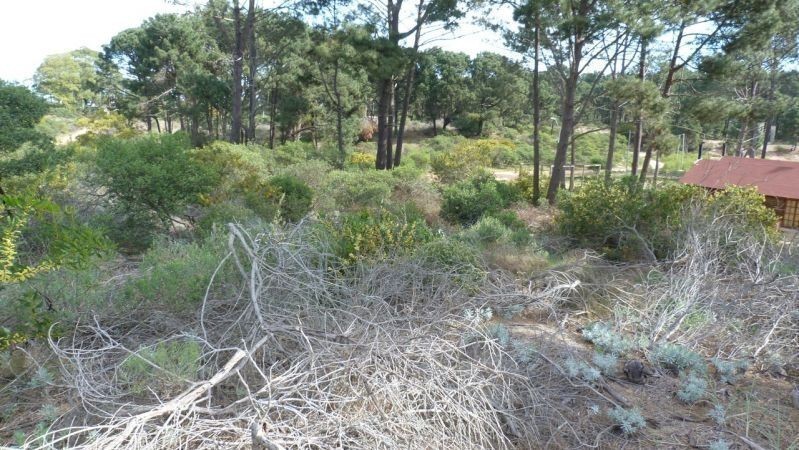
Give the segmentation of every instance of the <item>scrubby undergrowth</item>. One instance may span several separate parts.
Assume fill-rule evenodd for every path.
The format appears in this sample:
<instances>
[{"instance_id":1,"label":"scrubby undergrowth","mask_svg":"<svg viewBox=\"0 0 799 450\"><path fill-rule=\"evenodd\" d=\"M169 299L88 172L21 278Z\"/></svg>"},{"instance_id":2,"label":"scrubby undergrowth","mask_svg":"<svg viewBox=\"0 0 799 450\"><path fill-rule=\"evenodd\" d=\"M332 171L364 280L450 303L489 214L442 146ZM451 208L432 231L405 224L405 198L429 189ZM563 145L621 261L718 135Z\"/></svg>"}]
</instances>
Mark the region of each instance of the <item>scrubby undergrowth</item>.
<instances>
[{"instance_id":1,"label":"scrubby undergrowth","mask_svg":"<svg viewBox=\"0 0 799 450\"><path fill-rule=\"evenodd\" d=\"M50 397L49 409L36 412L52 424L25 439L26 447L137 448L246 448L255 443L283 448L573 448L581 446L616 448L624 443L649 448L663 447L667 439L706 445L721 440L783 448L796 444L797 412L778 395L787 393L787 382L763 377L777 367L796 377L799 277L764 263L769 248L754 238L735 243L741 257L733 261L713 230L699 227L688 231L684 250L673 260L652 265L611 265L593 256L580 258L523 284L503 271L488 271L479 257L447 256L452 249L443 239L420 245L418 250L343 261L311 220L295 225L248 229L232 225L206 292L196 293L196 313L163 315L141 308L83 319L49 344L51 350L30 348L27 399ZM642 359L652 372L641 385L623 381L623 363L631 359Z\"/></svg>"}]
</instances>

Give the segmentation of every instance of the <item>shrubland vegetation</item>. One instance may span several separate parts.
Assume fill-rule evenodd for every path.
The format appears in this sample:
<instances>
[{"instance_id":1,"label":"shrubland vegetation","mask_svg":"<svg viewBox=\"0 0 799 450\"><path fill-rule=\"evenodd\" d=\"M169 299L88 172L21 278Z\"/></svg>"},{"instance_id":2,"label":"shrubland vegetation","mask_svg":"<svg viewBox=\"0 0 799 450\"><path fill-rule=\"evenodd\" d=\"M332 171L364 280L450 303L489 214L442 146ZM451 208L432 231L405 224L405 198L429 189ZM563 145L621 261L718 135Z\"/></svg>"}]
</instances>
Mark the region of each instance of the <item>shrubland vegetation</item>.
<instances>
[{"instance_id":1,"label":"shrubland vegetation","mask_svg":"<svg viewBox=\"0 0 799 450\"><path fill-rule=\"evenodd\" d=\"M421 2L415 30L360 20L346 4L295 4L296 16L214 0L187 15L160 15L115 36L100 55L84 49L46 59L35 78L35 89L0 83L0 443L27 448L598 448L694 446L792 448L799 444L799 412L790 404L790 389L799 376L799 248L777 229L777 218L755 189L734 187L715 192L620 171L632 157L625 148L643 145L641 158L660 158L665 172L682 170L685 155L668 154L687 127L689 148L709 135L750 137L757 120L785 124L792 120L795 76L775 63L795 12L778 1L733 8L731 1L667 7L662 1L619 4L612 2L530 3L515 8L519 30L506 30L513 49L539 60L543 51L557 62L533 77L527 66L497 54L466 55L405 45L422 28L454 25L465 7L457 2ZM673 53L708 45L689 57L699 66L668 59L637 80L632 66L661 56L641 51L667 30L679 34L705 18L719 30L689 45L677 39ZM598 59L609 64L605 73L570 72L561 52L583 34L589 43L614 42ZM750 81L773 75L773 90L733 101L742 67ZM574 174L540 169L567 164L566 155L577 164L604 165L612 170ZM693 88L681 82L693 75L702 95L673 95ZM781 15L773 34L762 33L763 21ZM554 187L551 206L539 205L545 187ZM777 65L756 71L751 64L770 59ZM570 54L588 58L593 50L572 48ZM749 137L738 142L740 152L755 145Z\"/></svg>"}]
</instances>

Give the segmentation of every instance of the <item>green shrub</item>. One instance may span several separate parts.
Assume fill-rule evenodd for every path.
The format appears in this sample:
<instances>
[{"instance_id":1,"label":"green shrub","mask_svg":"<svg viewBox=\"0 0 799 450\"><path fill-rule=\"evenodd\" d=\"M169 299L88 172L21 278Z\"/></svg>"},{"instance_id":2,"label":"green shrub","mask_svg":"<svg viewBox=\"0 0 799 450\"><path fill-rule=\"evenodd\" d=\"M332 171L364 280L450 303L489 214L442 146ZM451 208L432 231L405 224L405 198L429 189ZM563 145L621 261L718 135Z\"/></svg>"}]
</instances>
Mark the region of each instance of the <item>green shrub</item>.
<instances>
[{"instance_id":1,"label":"green shrub","mask_svg":"<svg viewBox=\"0 0 799 450\"><path fill-rule=\"evenodd\" d=\"M328 173L323 186L318 195L321 209L326 210L342 209L349 210L378 207L386 203L390 196L396 181L389 171L376 171L348 172L335 170Z\"/></svg>"},{"instance_id":2,"label":"green shrub","mask_svg":"<svg viewBox=\"0 0 799 450\"><path fill-rule=\"evenodd\" d=\"M519 198L517 190L512 186L495 180L491 174L483 172L473 178L447 187L443 191L442 217L450 222L468 225L475 223L481 216L495 214Z\"/></svg>"},{"instance_id":3,"label":"green shrub","mask_svg":"<svg viewBox=\"0 0 799 450\"><path fill-rule=\"evenodd\" d=\"M346 263L352 263L363 258L409 252L433 238L432 232L428 229L424 221L420 219L397 216L385 210L370 212L365 210L355 213L347 214L337 221L329 221L325 223L331 239L334 253Z\"/></svg>"},{"instance_id":4,"label":"green shrub","mask_svg":"<svg viewBox=\"0 0 799 450\"><path fill-rule=\"evenodd\" d=\"M723 440L718 440L711 442L708 446L708 450L730 450L730 444L726 441L722 439Z\"/></svg>"},{"instance_id":5,"label":"green shrub","mask_svg":"<svg viewBox=\"0 0 799 450\"><path fill-rule=\"evenodd\" d=\"M424 141L424 145L428 146L433 152L443 152L451 150L467 141L465 137L458 135L441 133L436 136Z\"/></svg>"},{"instance_id":6,"label":"green shrub","mask_svg":"<svg viewBox=\"0 0 799 450\"><path fill-rule=\"evenodd\" d=\"M426 152L422 151L412 151L405 157L412 161L417 168L424 169L430 166L431 160L430 154Z\"/></svg>"},{"instance_id":7,"label":"green shrub","mask_svg":"<svg viewBox=\"0 0 799 450\"><path fill-rule=\"evenodd\" d=\"M254 211L238 203L226 201L227 202L217 203L204 208L203 212L196 225L197 229L201 235L206 236L211 234L217 226L223 226L228 223L248 223L254 221L259 217Z\"/></svg>"},{"instance_id":8,"label":"green shrub","mask_svg":"<svg viewBox=\"0 0 799 450\"><path fill-rule=\"evenodd\" d=\"M450 183L466 179L474 175L482 168L490 166L491 162L490 148L491 144L489 142L480 140L474 141L470 140L461 143L450 150L445 151L434 154L431 159L431 167L436 176L444 183Z\"/></svg>"},{"instance_id":9,"label":"green shrub","mask_svg":"<svg viewBox=\"0 0 799 450\"><path fill-rule=\"evenodd\" d=\"M301 163L311 158L316 152L312 143L299 141L289 141L278 146L269 153L270 165L274 167L283 167L295 164Z\"/></svg>"},{"instance_id":10,"label":"green shrub","mask_svg":"<svg viewBox=\"0 0 799 450\"><path fill-rule=\"evenodd\" d=\"M121 296L125 306L137 307L141 304L163 307L177 313L189 313L203 300L212 276L226 252L223 240L213 236L204 241L188 243L162 241L144 254L140 267L141 276L130 280L122 289ZM233 268L228 265L217 276L215 287L220 290L227 286L224 282L234 276Z\"/></svg>"},{"instance_id":11,"label":"green shrub","mask_svg":"<svg viewBox=\"0 0 799 450\"><path fill-rule=\"evenodd\" d=\"M779 239L779 233L777 226L779 219L774 211L766 206L764 196L758 192L755 187L745 187L729 186L723 190L716 192L704 198L703 210L712 218L728 217L740 227L740 232L760 234L764 231L770 239Z\"/></svg>"},{"instance_id":12,"label":"green shrub","mask_svg":"<svg viewBox=\"0 0 799 450\"><path fill-rule=\"evenodd\" d=\"M327 175L332 169L329 163L319 160L309 160L279 169L276 173L278 175L287 175L295 177L301 180L315 191L319 191L323 188Z\"/></svg>"},{"instance_id":13,"label":"green shrub","mask_svg":"<svg viewBox=\"0 0 799 450\"><path fill-rule=\"evenodd\" d=\"M462 242L450 239L435 239L424 244L417 250L416 255L421 261L435 268L444 269L453 269L457 272L464 274L474 274L482 271L482 265L480 253L475 248Z\"/></svg>"},{"instance_id":14,"label":"green shrub","mask_svg":"<svg viewBox=\"0 0 799 450\"><path fill-rule=\"evenodd\" d=\"M676 184L661 187L656 190L642 187L635 179L629 178L606 183L603 179L590 179L574 192L561 191L559 198L559 212L556 218L556 225L562 234L576 240L580 246L605 250L618 248L622 255L641 255L647 247L659 257L664 256L678 245L674 230L680 228L685 202L697 194L698 188Z\"/></svg>"},{"instance_id":15,"label":"green shrub","mask_svg":"<svg viewBox=\"0 0 799 450\"><path fill-rule=\"evenodd\" d=\"M559 198L560 211L556 217L556 225L562 234L573 239L581 246L605 250L610 257L635 258L643 255L665 257L684 243L682 232L687 224L712 223L723 217L728 225L746 235L761 235L765 229L767 237L773 239L778 235L776 215L764 205L764 197L751 188L732 187L711 195L696 187L677 184L669 184L656 189L643 187L635 180L629 178L606 183L600 179L587 180L582 186L573 192L562 191Z\"/></svg>"},{"instance_id":16,"label":"green shrub","mask_svg":"<svg viewBox=\"0 0 799 450\"><path fill-rule=\"evenodd\" d=\"M463 233L467 240L482 245L496 244L507 240L510 230L496 218L489 216L484 216Z\"/></svg>"},{"instance_id":17,"label":"green shrub","mask_svg":"<svg viewBox=\"0 0 799 450\"><path fill-rule=\"evenodd\" d=\"M564 365L567 374L570 378L582 380L589 383L595 383L600 380L601 380L602 376L601 372L597 369L589 365L582 361L577 360L573 358L568 358Z\"/></svg>"},{"instance_id":18,"label":"green shrub","mask_svg":"<svg viewBox=\"0 0 799 450\"><path fill-rule=\"evenodd\" d=\"M520 170L518 177L512 182L517 190L518 190L520 199L528 202L532 202L533 196L533 189L534 185L533 180L533 173L525 170ZM549 181L548 177L540 176L539 179L540 194L541 198L545 197L547 188Z\"/></svg>"},{"instance_id":19,"label":"green shrub","mask_svg":"<svg viewBox=\"0 0 799 450\"><path fill-rule=\"evenodd\" d=\"M715 369L715 370L720 382L725 383L734 384L737 380L740 374L744 372L748 367L748 362L744 360L734 361L727 361L716 358L712 358L711 363Z\"/></svg>"},{"instance_id":20,"label":"green shrub","mask_svg":"<svg viewBox=\"0 0 799 450\"><path fill-rule=\"evenodd\" d=\"M193 151L191 155L193 160L212 171L218 182L214 187L213 191L203 196L203 203L210 204L232 200L254 189L268 178L269 172L263 148L257 146L233 144L220 141L216 141L209 145Z\"/></svg>"},{"instance_id":21,"label":"green shrub","mask_svg":"<svg viewBox=\"0 0 799 450\"><path fill-rule=\"evenodd\" d=\"M175 340L160 343L152 347L143 347L134 354L125 359L119 368L119 379L128 386L129 392L135 395L141 395L152 391L161 396L173 394L183 389L188 384L198 379L198 374L201 364L202 350L198 342L185 340Z\"/></svg>"},{"instance_id":22,"label":"green shrub","mask_svg":"<svg viewBox=\"0 0 799 450\"><path fill-rule=\"evenodd\" d=\"M517 247L521 248L526 247L533 243L533 237L530 232L525 229L517 229L512 231L509 237L510 242Z\"/></svg>"},{"instance_id":23,"label":"green shrub","mask_svg":"<svg viewBox=\"0 0 799 450\"><path fill-rule=\"evenodd\" d=\"M374 170L376 162L376 157L373 153L359 152L355 152L349 155L349 163L358 168L364 170Z\"/></svg>"},{"instance_id":24,"label":"green shrub","mask_svg":"<svg viewBox=\"0 0 799 450\"><path fill-rule=\"evenodd\" d=\"M265 199L279 205L280 214L282 219L292 222L296 222L305 217L310 209L313 198L313 192L306 184L297 178L287 175L280 175L272 178L267 182L264 194Z\"/></svg>"},{"instance_id":25,"label":"green shrub","mask_svg":"<svg viewBox=\"0 0 799 450\"><path fill-rule=\"evenodd\" d=\"M444 189L441 214L444 219L454 223L465 225L473 224L483 215L499 211L502 207L502 199L494 184L477 185L471 181L463 181Z\"/></svg>"},{"instance_id":26,"label":"green shrub","mask_svg":"<svg viewBox=\"0 0 799 450\"><path fill-rule=\"evenodd\" d=\"M595 352L593 356L592 362L604 375L609 376L615 376L617 371L618 365L618 359L615 355Z\"/></svg>"},{"instance_id":27,"label":"green shrub","mask_svg":"<svg viewBox=\"0 0 799 450\"><path fill-rule=\"evenodd\" d=\"M516 231L522 230L527 231L527 226L518 216L514 211L506 210L495 212L490 214L490 216L495 218L505 226L509 229Z\"/></svg>"},{"instance_id":28,"label":"green shrub","mask_svg":"<svg viewBox=\"0 0 799 450\"><path fill-rule=\"evenodd\" d=\"M457 128L458 132L464 136L471 137L475 137L479 135L481 131L481 116L476 113L468 113L457 116L453 122L453 125Z\"/></svg>"},{"instance_id":29,"label":"green shrub","mask_svg":"<svg viewBox=\"0 0 799 450\"><path fill-rule=\"evenodd\" d=\"M96 173L93 181L96 185L105 187L110 196L125 213L153 213L164 226L168 226L172 216L180 213L180 209L191 203L198 202L201 194L208 193L218 181L214 172L191 157L189 139L185 134L177 134L149 135L127 140L108 138L100 141L96 161Z\"/></svg>"}]
</instances>

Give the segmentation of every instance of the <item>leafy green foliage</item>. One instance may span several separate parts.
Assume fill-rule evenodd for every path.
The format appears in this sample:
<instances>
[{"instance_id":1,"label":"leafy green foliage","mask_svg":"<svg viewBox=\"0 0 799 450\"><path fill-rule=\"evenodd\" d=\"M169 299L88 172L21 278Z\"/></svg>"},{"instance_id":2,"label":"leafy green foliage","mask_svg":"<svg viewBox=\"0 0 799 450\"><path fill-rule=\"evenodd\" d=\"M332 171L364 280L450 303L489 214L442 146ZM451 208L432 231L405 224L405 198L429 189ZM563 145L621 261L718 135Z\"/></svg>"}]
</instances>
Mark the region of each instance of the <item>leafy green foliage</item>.
<instances>
[{"instance_id":1,"label":"leafy green foliage","mask_svg":"<svg viewBox=\"0 0 799 450\"><path fill-rule=\"evenodd\" d=\"M23 281L43 272L62 266L77 267L86 264L90 258L109 249L108 242L96 231L75 223L69 214L52 202L22 197L1 196L0 201L0 283L11 283ZM31 229L34 223L48 245L41 249L40 255L20 252L20 241L24 231ZM39 256L38 262L30 262L35 256Z\"/></svg>"},{"instance_id":2,"label":"leafy green foliage","mask_svg":"<svg viewBox=\"0 0 799 450\"><path fill-rule=\"evenodd\" d=\"M123 288L121 294L128 306L165 308L176 313L186 313L192 311L203 299L212 277L225 253L224 241L212 236L203 241L188 243L162 241L143 255L140 268L142 276L129 280ZM235 280L234 268L226 266L217 274L216 285L224 289L229 280Z\"/></svg>"},{"instance_id":3,"label":"leafy green foliage","mask_svg":"<svg viewBox=\"0 0 799 450\"><path fill-rule=\"evenodd\" d=\"M495 244L504 240L508 237L510 230L496 218L489 216L484 216L467 230L465 234L468 240L472 241L481 245Z\"/></svg>"},{"instance_id":4,"label":"leafy green foliage","mask_svg":"<svg viewBox=\"0 0 799 450\"><path fill-rule=\"evenodd\" d=\"M298 178L288 175L279 175L269 179L266 183L261 184L251 191L247 193L245 197L247 205L260 216L267 220L271 220L278 215L283 221L296 222L303 218L309 212L313 198L313 192L307 185Z\"/></svg>"},{"instance_id":5,"label":"leafy green foliage","mask_svg":"<svg viewBox=\"0 0 799 450\"><path fill-rule=\"evenodd\" d=\"M443 218L451 222L469 225L474 223L485 214L493 214L498 212L520 198L518 190L512 185L496 181L491 174L484 173L471 179L459 182L445 188L443 194L443 200L441 212Z\"/></svg>"},{"instance_id":6,"label":"leafy green foliage","mask_svg":"<svg viewBox=\"0 0 799 450\"><path fill-rule=\"evenodd\" d=\"M37 90L50 98L57 104L71 110L78 110L96 107L98 98L97 85L100 80L97 72L100 60L98 53L87 48L83 48L66 53L47 56L34 75L34 83Z\"/></svg>"},{"instance_id":7,"label":"leafy green foliage","mask_svg":"<svg viewBox=\"0 0 799 450\"><path fill-rule=\"evenodd\" d=\"M707 212L711 217L728 217L740 227L739 232L759 234L765 232L770 238L775 239L779 237L777 226L779 220L774 211L766 206L764 196L757 192L756 188L750 187L728 186L723 190L708 196L705 201Z\"/></svg>"},{"instance_id":8,"label":"leafy green foliage","mask_svg":"<svg viewBox=\"0 0 799 450\"><path fill-rule=\"evenodd\" d=\"M37 124L47 111L48 107L45 101L24 87L6 83L0 79L0 153L15 149L26 142L50 142L48 138L34 129Z\"/></svg>"},{"instance_id":9,"label":"leafy green foliage","mask_svg":"<svg viewBox=\"0 0 799 450\"><path fill-rule=\"evenodd\" d=\"M327 230L332 239L334 253L346 263L352 263L364 258L408 252L429 241L434 237L422 219L397 216L385 210L375 212L363 211L346 215L338 221L327 221L326 226Z\"/></svg>"},{"instance_id":10,"label":"leafy green foliage","mask_svg":"<svg viewBox=\"0 0 799 450\"><path fill-rule=\"evenodd\" d=\"M485 214L498 211L501 207L502 199L494 184L479 185L470 181L464 181L446 188L443 193L443 200L441 213L443 218L451 222L467 225L474 223Z\"/></svg>"},{"instance_id":11,"label":"leafy green foliage","mask_svg":"<svg viewBox=\"0 0 799 450\"><path fill-rule=\"evenodd\" d=\"M127 140L109 138L101 141L97 152L96 165L97 172L93 180L96 185L105 187L117 206L126 214L151 213L160 220L163 225L171 223L172 216L180 213L182 208L191 203L199 202L201 194L208 193L217 182L215 175L210 169L197 162L190 154L190 143L188 137L182 134L151 135Z\"/></svg>"},{"instance_id":12,"label":"leafy green foliage","mask_svg":"<svg viewBox=\"0 0 799 450\"><path fill-rule=\"evenodd\" d=\"M491 156L490 151L493 147L492 141L486 140L469 140L462 143L449 150L433 154L431 161L431 166L433 171L443 183L450 183L466 179L476 174L480 169L491 165Z\"/></svg>"},{"instance_id":13,"label":"leafy green foliage","mask_svg":"<svg viewBox=\"0 0 799 450\"><path fill-rule=\"evenodd\" d=\"M353 210L361 208L371 208L378 207L386 203L389 198L396 181L391 174L385 171L373 171L357 172L333 171L328 173L325 181L318 195L321 202L326 202L324 209L335 210L333 209Z\"/></svg>"},{"instance_id":14,"label":"leafy green foliage","mask_svg":"<svg viewBox=\"0 0 799 450\"><path fill-rule=\"evenodd\" d=\"M634 179L627 179L606 183L600 179L587 180L577 191L562 194L559 201L560 211L556 218L556 224L562 233L576 240L580 245L594 248L617 249L621 250L621 255L630 255L641 254L642 247L649 247L658 256L664 255L674 246L673 231L681 226L682 211L687 200L698 193L697 188L677 184L655 190L641 187Z\"/></svg>"}]
</instances>

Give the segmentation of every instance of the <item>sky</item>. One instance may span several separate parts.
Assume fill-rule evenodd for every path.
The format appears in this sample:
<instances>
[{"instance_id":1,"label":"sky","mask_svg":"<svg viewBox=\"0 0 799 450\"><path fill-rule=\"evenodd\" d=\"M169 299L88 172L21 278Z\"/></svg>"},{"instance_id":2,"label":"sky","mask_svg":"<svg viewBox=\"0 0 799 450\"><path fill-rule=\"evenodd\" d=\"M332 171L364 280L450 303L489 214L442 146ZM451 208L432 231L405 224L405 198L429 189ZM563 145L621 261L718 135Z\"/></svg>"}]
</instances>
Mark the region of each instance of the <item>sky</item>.
<instances>
[{"instance_id":1,"label":"sky","mask_svg":"<svg viewBox=\"0 0 799 450\"><path fill-rule=\"evenodd\" d=\"M98 50L120 31L140 25L145 19L159 13L179 13L188 10L190 6L177 6L165 0L36 0L32 2L13 0L0 0L2 15L0 19L0 79L30 85L34 73L46 56L66 52L83 47ZM481 51L502 51L502 42L496 35L475 25L468 24L432 44L453 51L461 51L472 56ZM191 0L183 3L195 3Z\"/></svg>"}]
</instances>

